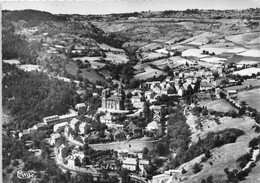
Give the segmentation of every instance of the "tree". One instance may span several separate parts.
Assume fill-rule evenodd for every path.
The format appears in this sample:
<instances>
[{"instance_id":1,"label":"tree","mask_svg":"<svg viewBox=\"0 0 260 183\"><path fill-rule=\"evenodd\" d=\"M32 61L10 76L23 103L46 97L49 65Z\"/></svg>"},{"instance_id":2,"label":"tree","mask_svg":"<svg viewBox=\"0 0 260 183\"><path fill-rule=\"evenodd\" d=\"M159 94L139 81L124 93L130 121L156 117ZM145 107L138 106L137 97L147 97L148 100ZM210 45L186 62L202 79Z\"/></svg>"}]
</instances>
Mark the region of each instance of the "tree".
<instances>
[{"instance_id":1,"label":"tree","mask_svg":"<svg viewBox=\"0 0 260 183\"><path fill-rule=\"evenodd\" d=\"M237 117L237 112L235 110L231 110L228 112L231 117L233 118Z\"/></svg>"},{"instance_id":2,"label":"tree","mask_svg":"<svg viewBox=\"0 0 260 183\"><path fill-rule=\"evenodd\" d=\"M156 147L156 150L160 157L161 156L165 154L165 150L166 150L163 144L164 143L159 142Z\"/></svg>"},{"instance_id":3,"label":"tree","mask_svg":"<svg viewBox=\"0 0 260 183\"><path fill-rule=\"evenodd\" d=\"M245 107L241 107L239 110L239 115L244 115L246 111Z\"/></svg>"},{"instance_id":4,"label":"tree","mask_svg":"<svg viewBox=\"0 0 260 183\"><path fill-rule=\"evenodd\" d=\"M130 183L130 178L129 174L130 174L129 170L125 168L122 168L119 174L120 175L122 179L122 183Z\"/></svg>"},{"instance_id":5,"label":"tree","mask_svg":"<svg viewBox=\"0 0 260 183\"><path fill-rule=\"evenodd\" d=\"M213 176L211 175L207 177L206 182L209 183L213 183Z\"/></svg>"},{"instance_id":6,"label":"tree","mask_svg":"<svg viewBox=\"0 0 260 183\"><path fill-rule=\"evenodd\" d=\"M247 145L251 148L253 148L259 144L260 144L260 135L258 138L256 137L249 141L249 145Z\"/></svg>"},{"instance_id":7,"label":"tree","mask_svg":"<svg viewBox=\"0 0 260 183\"><path fill-rule=\"evenodd\" d=\"M170 71L171 70L169 66L168 65L164 67L164 72L166 72L166 73Z\"/></svg>"},{"instance_id":8,"label":"tree","mask_svg":"<svg viewBox=\"0 0 260 183\"><path fill-rule=\"evenodd\" d=\"M202 115L204 116L208 115L208 111L205 107L202 111Z\"/></svg>"},{"instance_id":9,"label":"tree","mask_svg":"<svg viewBox=\"0 0 260 183\"><path fill-rule=\"evenodd\" d=\"M147 123L150 119L150 106L149 102L144 102L143 106L144 104L143 112L145 116Z\"/></svg>"},{"instance_id":10,"label":"tree","mask_svg":"<svg viewBox=\"0 0 260 183\"><path fill-rule=\"evenodd\" d=\"M88 159L90 158L85 156L82 160L82 165L90 165L91 163L90 159Z\"/></svg>"},{"instance_id":11,"label":"tree","mask_svg":"<svg viewBox=\"0 0 260 183\"><path fill-rule=\"evenodd\" d=\"M209 149L206 149L204 155L205 153L205 156L207 159L211 157L211 153Z\"/></svg>"},{"instance_id":12,"label":"tree","mask_svg":"<svg viewBox=\"0 0 260 183\"><path fill-rule=\"evenodd\" d=\"M129 90L127 94L126 93L126 98L130 99L130 97L131 99L133 95L132 94Z\"/></svg>"},{"instance_id":13,"label":"tree","mask_svg":"<svg viewBox=\"0 0 260 183\"><path fill-rule=\"evenodd\" d=\"M260 124L260 113L258 112L255 117L255 119L256 123Z\"/></svg>"},{"instance_id":14,"label":"tree","mask_svg":"<svg viewBox=\"0 0 260 183\"><path fill-rule=\"evenodd\" d=\"M219 95L221 99L222 99L226 98L226 94L222 92L220 92Z\"/></svg>"},{"instance_id":15,"label":"tree","mask_svg":"<svg viewBox=\"0 0 260 183\"><path fill-rule=\"evenodd\" d=\"M15 159L12 164L14 166L18 166L19 165L19 161Z\"/></svg>"},{"instance_id":16,"label":"tree","mask_svg":"<svg viewBox=\"0 0 260 183\"><path fill-rule=\"evenodd\" d=\"M226 167L225 166L224 171L227 175L229 173L229 169L230 168Z\"/></svg>"},{"instance_id":17,"label":"tree","mask_svg":"<svg viewBox=\"0 0 260 183\"><path fill-rule=\"evenodd\" d=\"M148 148L144 147L143 150L143 157L147 155L149 151Z\"/></svg>"},{"instance_id":18,"label":"tree","mask_svg":"<svg viewBox=\"0 0 260 183\"><path fill-rule=\"evenodd\" d=\"M201 80L197 79L194 87L194 93L198 92L200 89L200 81Z\"/></svg>"},{"instance_id":19,"label":"tree","mask_svg":"<svg viewBox=\"0 0 260 183\"><path fill-rule=\"evenodd\" d=\"M75 166L81 167L81 163L78 157L76 157L75 160Z\"/></svg>"}]
</instances>

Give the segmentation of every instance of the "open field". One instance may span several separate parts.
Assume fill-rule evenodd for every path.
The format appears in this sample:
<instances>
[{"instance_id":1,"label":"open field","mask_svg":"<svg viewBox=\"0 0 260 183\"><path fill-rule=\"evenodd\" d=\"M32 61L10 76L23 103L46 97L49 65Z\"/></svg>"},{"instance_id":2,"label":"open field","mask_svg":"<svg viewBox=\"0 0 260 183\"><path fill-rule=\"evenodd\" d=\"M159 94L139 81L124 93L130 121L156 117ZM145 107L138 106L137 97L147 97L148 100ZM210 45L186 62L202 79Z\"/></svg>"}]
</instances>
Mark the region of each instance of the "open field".
<instances>
[{"instance_id":1,"label":"open field","mask_svg":"<svg viewBox=\"0 0 260 183\"><path fill-rule=\"evenodd\" d=\"M71 62L67 65L66 66L66 71L70 74L74 76L76 76L78 72L78 66L75 64L77 63Z\"/></svg>"},{"instance_id":2,"label":"open field","mask_svg":"<svg viewBox=\"0 0 260 183\"><path fill-rule=\"evenodd\" d=\"M185 65L186 63L191 64L193 64L193 62L187 59L183 58L179 56L175 56L173 57L157 60L152 62L148 62L150 63L157 66L158 67L162 69L166 66L168 65L170 67L175 67L181 65Z\"/></svg>"},{"instance_id":3,"label":"open field","mask_svg":"<svg viewBox=\"0 0 260 183\"><path fill-rule=\"evenodd\" d=\"M201 45L208 43L210 38L214 37L217 35L214 33L209 32L205 32L203 33L198 35L185 40L185 41L180 42L179 44L186 44L198 46Z\"/></svg>"},{"instance_id":4,"label":"open field","mask_svg":"<svg viewBox=\"0 0 260 183\"><path fill-rule=\"evenodd\" d=\"M106 65L104 64L106 63L101 63L96 61L100 60L101 57L74 57L73 59L74 61L79 60L80 60L84 63L86 60L90 62L88 63L90 63L92 68L96 69L97 68L101 68Z\"/></svg>"},{"instance_id":5,"label":"open field","mask_svg":"<svg viewBox=\"0 0 260 183\"><path fill-rule=\"evenodd\" d=\"M260 62L260 61L255 61L243 60L245 61L241 61L235 64L239 65L252 65L259 64Z\"/></svg>"},{"instance_id":6,"label":"open field","mask_svg":"<svg viewBox=\"0 0 260 183\"><path fill-rule=\"evenodd\" d=\"M141 80L145 80L149 78L151 78L155 76L157 77L163 74L164 72L159 70L148 67L146 67L145 70L145 72L137 74L136 76L135 74L135 78Z\"/></svg>"},{"instance_id":7,"label":"open field","mask_svg":"<svg viewBox=\"0 0 260 183\"><path fill-rule=\"evenodd\" d=\"M200 59L201 61L210 62L208 63L218 64L225 63L227 59L223 58L216 57L212 56L208 57Z\"/></svg>"},{"instance_id":8,"label":"open field","mask_svg":"<svg viewBox=\"0 0 260 183\"><path fill-rule=\"evenodd\" d=\"M245 56L239 55L234 55L229 59L227 61L228 65L230 63L237 63L243 61L250 61L248 62L252 61L256 61L260 63L260 58L258 57Z\"/></svg>"},{"instance_id":9,"label":"open field","mask_svg":"<svg viewBox=\"0 0 260 183\"><path fill-rule=\"evenodd\" d=\"M159 44L157 43L152 43L147 45L146 45L138 49L138 51L144 51L142 52L152 51L156 49L159 49L163 47Z\"/></svg>"},{"instance_id":10,"label":"open field","mask_svg":"<svg viewBox=\"0 0 260 183\"><path fill-rule=\"evenodd\" d=\"M238 85L224 88L226 90L243 90L247 88L247 86L251 85L253 87L260 87L260 80L256 79L249 79L245 81L244 81L242 85Z\"/></svg>"},{"instance_id":11,"label":"open field","mask_svg":"<svg viewBox=\"0 0 260 183\"><path fill-rule=\"evenodd\" d=\"M106 53L107 57L104 59L107 60L114 62L116 64L123 63L127 63L129 60L125 54L124 53L122 54L116 54L109 52Z\"/></svg>"},{"instance_id":12,"label":"open field","mask_svg":"<svg viewBox=\"0 0 260 183\"><path fill-rule=\"evenodd\" d=\"M86 69L81 69L82 73L81 72L82 77L88 79L89 81L94 83L98 81L106 82L105 80L98 75L93 71L89 71Z\"/></svg>"},{"instance_id":13,"label":"open field","mask_svg":"<svg viewBox=\"0 0 260 183\"><path fill-rule=\"evenodd\" d=\"M162 69L166 66L169 66L169 59L160 59L162 60L157 60L152 62L148 62L150 63L157 66L158 67Z\"/></svg>"},{"instance_id":14,"label":"open field","mask_svg":"<svg viewBox=\"0 0 260 183\"><path fill-rule=\"evenodd\" d=\"M214 111L228 112L230 110L235 109L234 107L229 104L229 103L224 100L220 99L216 100L204 100L199 102L200 107L201 106L204 106L208 108L209 109L216 110Z\"/></svg>"},{"instance_id":15,"label":"open field","mask_svg":"<svg viewBox=\"0 0 260 183\"><path fill-rule=\"evenodd\" d=\"M195 130L195 120L198 118L190 113L187 117L187 122L191 128L192 132L192 142L197 142L199 136L202 139L206 137L207 133L212 131L217 132L229 128L235 128L243 130L246 133L237 139L236 143L226 144L219 148L216 148L211 151L212 156L206 163L202 163L203 167L202 171L196 174L192 173L192 167L195 162L200 162L202 156L197 157L189 162L185 163L178 168L180 170L184 167L188 172L179 177L183 179L187 179L182 182L199 182L202 178L206 179L209 175L213 175L213 182L222 182L227 179L227 177L223 170L226 166L232 169L237 168L235 160L242 155L249 151L248 142L253 138L258 136L258 134L253 132L252 126L256 123L252 118L246 116L239 118L234 118L226 117L220 118L220 122L219 126L215 121L206 119L203 124L203 130L201 131ZM210 160L214 164L208 165Z\"/></svg>"},{"instance_id":16,"label":"open field","mask_svg":"<svg viewBox=\"0 0 260 183\"><path fill-rule=\"evenodd\" d=\"M220 64L214 63L216 64L212 63L203 61L197 61L198 65L200 65L204 67L208 68L212 70L216 69L219 65Z\"/></svg>"},{"instance_id":17,"label":"open field","mask_svg":"<svg viewBox=\"0 0 260 183\"><path fill-rule=\"evenodd\" d=\"M235 35L227 36L226 35L226 39L233 42L237 44L241 44L246 46L248 47L259 48L260 37L259 36L259 32L252 32L254 33L249 33Z\"/></svg>"},{"instance_id":18,"label":"open field","mask_svg":"<svg viewBox=\"0 0 260 183\"><path fill-rule=\"evenodd\" d=\"M175 67L181 65L183 65L187 63L189 64L193 64L193 62L187 59L183 58L179 56L174 56L176 57L170 57L169 60L169 65L170 63L171 67Z\"/></svg>"},{"instance_id":19,"label":"open field","mask_svg":"<svg viewBox=\"0 0 260 183\"><path fill-rule=\"evenodd\" d=\"M185 167L185 169L189 170L186 174L182 175L182 179L185 179L184 183L190 183L201 182L201 179L205 179L212 174L213 178L213 182L216 183L222 183L226 182L227 178L227 176L224 172L224 168L227 167L230 169L234 169L237 168L236 161L239 157L243 155L249 151L248 144L247 142L243 142L241 143L236 143L226 144L219 148L216 148L211 151L212 155L212 157L208 159L208 161L204 163L200 163L203 165L203 168L199 173L195 174L192 171L192 167L196 162L199 163L201 159L202 156L199 157L189 162L182 165L181 167ZM212 165L209 164L209 162L212 162Z\"/></svg>"},{"instance_id":20,"label":"open field","mask_svg":"<svg viewBox=\"0 0 260 183\"><path fill-rule=\"evenodd\" d=\"M239 75L244 76L249 75L247 76L252 76L252 74L258 74L256 73L260 72L260 68L255 68L251 67L253 68L249 68L238 71L233 72L233 75Z\"/></svg>"},{"instance_id":21,"label":"open field","mask_svg":"<svg viewBox=\"0 0 260 183\"><path fill-rule=\"evenodd\" d=\"M260 111L260 88L256 89L250 90L249 91L239 92L237 95L239 100L241 101L245 101L248 105L249 106L255 108L259 113Z\"/></svg>"},{"instance_id":22,"label":"open field","mask_svg":"<svg viewBox=\"0 0 260 183\"><path fill-rule=\"evenodd\" d=\"M165 54L152 52L143 52L142 55L142 60L141 58L142 61L149 60L154 60L167 56Z\"/></svg>"},{"instance_id":23,"label":"open field","mask_svg":"<svg viewBox=\"0 0 260 183\"><path fill-rule=\"evenodd\" d=\"M209 56L205 54L202 54L202 50L198 49L189 49L187 50L183 52L182 51L182 56L187 57L192 57L203 58Z\"/></svg>"},{"instance_id":24,"label":"open field","mask_svg":"<svg viewBox=\"0 0 260 183\"><path fill-rule=\"evenodd\" d=\"M101 49L111 51L115 51L124 53L125 51L122 49L117 48L109 46L109 45L102 43L103 44L98 44L98 45Z\"/></svg>"},{"instance_id":25,"label":"open field","mask_svg":"<svg viewBox=\"0 0 260 183\"><path fill-rule=\"evenodd\" d=\"M255 123L255 122L252 118L246 116L239 118L224 117L220 118L219 119L219 120L221 124L217 124L214 120L207 119L203 121L203 129L202 131L194 129L193 127L192 132L191 138L192 136L192 142L197 142L199 137L201 138L205 138L208 132L215 132L223 130L229 128L236 128L241 129L249 133L247 136L242 136L238 138L242 138L239 140L239 139L236 141L240 141L249 140L255 136L257 135L255 134L251 134L248 132L252 131L252 127ZM189 120L189 124L193 124L194 122L191 120L197 119L192 116L194 115L190 115L187 119Z\"/></svg>"},{"instance_id":26,"label":"open field","mask_svg":"<svg viewBox=\"0 0 260 183\"><path fill-rule=\"evenodd\" d=\"M260 58L260 50L247 50L247 51L237 54L243 56L256 57Z\"/></svg>"}]
</instances>

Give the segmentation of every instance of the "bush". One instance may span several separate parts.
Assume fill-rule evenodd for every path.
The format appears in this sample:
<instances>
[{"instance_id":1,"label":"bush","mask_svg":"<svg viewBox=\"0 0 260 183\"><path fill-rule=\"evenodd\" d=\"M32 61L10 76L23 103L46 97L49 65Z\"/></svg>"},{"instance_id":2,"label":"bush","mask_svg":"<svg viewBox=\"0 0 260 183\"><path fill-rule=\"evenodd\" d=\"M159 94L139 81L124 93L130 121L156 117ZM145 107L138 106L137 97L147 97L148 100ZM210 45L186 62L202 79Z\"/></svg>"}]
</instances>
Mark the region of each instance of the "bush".
<instances>
[{"instance_id":1,"label":"bush","mask_svg":"<svg viewBox=\"0 0 260 183\"><path fill-rule=\"evenodd\" d=\"M256 165L256 163L255 162L251 162L249 166L251 168L255 167Z\"/></svg>"},{"instance_id":2,"label":"bush","mask_svg":"<svg viewBox=\"0 0 260 183\"><path fill-rule=\"evenodd\" d=\"M205 116L208 114L208 110L207 109L203 109L202 111L202 115Z\"/></svg>"},{"instance_id":3,"label":"bush","mask_svg":"<svg viewBox=\"0 0 260 183\"><path fill-rule=\"evenodd\" d=\"M19 165L19 161L18 160L14 160L12 163L13 166L18 166Z\"/></svg>"},{"instance_id":4,"label":"bush","mask_svg":"<svg viewBox=\"0 0 260 183\"><path fill-rule=\"evenodd\" d=\"M13 169L12 168L8 168L6 171L8 174L13 172Z\"/></svg>"},{"instance_id":5,"label":"bush","mask_svg":"<svg viewBox=\"0 0 260 183\"><path fill-rule=\"evenodd\" d=\"M213 183L213 176L211 175L207 177L206 182L209 183Z\"/></svg>"},{"instance_id":6,"label":"bush","mask_svg":"<svg viewBox=\"0 0 260 183\"><path fill-rule=\"evenodd\" d=\"M192 169L194 173L195 174L201 171L203 166L201 164L197 163L195 163L192 168Z\"/></svg>"},{"instance_id":7,"label":"bush","mask_svg":"<svg viewBox=\"0 0 260 183\"><path fill-rule=\"evenodd\" d=\"M260 152L256 157L255 163L256 161L257 163L260 159Z\"/></svg>"},{"instance_id":8,"label":"bush","mask_svg":"<svg viewBox=\"0 0 260 183\"><path fill-rule=\"evenodd\" d=\"M204 155L201 159L201 162L206 162L207 160L207 159Z\"/></svg>"},{"instance_id":9,"label":"bush","mask_svg":"<svg viewBox=\"0 0 260 183\"><path fill-rule=\"evenodd\" d=\"M260 131L260 126L255 126L255 128L254 132L259 133Z\"/></svg>"},{"instance_id":10,"label":"bush","mask_svg":"<svg viewBox=\"0 0 260 183\"><path fill-rule=\"evenodd\" d=\"M224 171L227 175L229 173L229 169L230 168L226 167L225 166Z\"/></svg>"},{"instance_id":11,"label":"bush","mask_svg":"<svg viewBox=\"0 0 260 183\"><path fill-rule=\"evenodd\" d=\"M181 173L184 174L187 172L183 167Z\"/></svg>"}]
</instances>

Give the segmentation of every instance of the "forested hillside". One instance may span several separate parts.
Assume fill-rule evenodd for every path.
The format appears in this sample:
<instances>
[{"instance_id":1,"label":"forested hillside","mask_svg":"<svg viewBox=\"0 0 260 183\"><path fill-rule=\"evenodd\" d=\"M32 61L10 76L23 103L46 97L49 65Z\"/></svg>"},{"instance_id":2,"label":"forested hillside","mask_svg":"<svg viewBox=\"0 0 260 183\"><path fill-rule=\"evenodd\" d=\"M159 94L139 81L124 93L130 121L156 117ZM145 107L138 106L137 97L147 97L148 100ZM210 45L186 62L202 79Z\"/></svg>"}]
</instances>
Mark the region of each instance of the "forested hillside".
<instances>
[{"instance_id":1,"label":"forested hillside","mask_svg":"<svg viewBox=\"0 0 260 183\"><path fill-rule=\"evenodd\" d=\"M79 101L75 89L73 89L73 84L68 85L63 81L55 79L51 79L45 74L41 72L25 72L12 65L7 64L3 63L3 81L2 79L3 89L2 100L4 108L4 111L14 117L13 128L20 129L25 129L32 126L41 120L44 116L65 114L68 110L70 106L72 106Z\"/></svg>"},{"instance_id":2,"label":"forested hillside","mask_svg":"<svg viewBox=\"0 0 260 183\"><path fill-rule=\"evenodd\" d=\"M54 15L48 12L40 11L36 10L32 10L28 9L29 10L13 11L6 11L8 10L3 11L3 19L6 20L14 22L17 22L21 20L28 22L28 25L33 26L37 25L39 22L44 21L64 21L68 20L69 15Z\"/></svg>"}]
</instances>

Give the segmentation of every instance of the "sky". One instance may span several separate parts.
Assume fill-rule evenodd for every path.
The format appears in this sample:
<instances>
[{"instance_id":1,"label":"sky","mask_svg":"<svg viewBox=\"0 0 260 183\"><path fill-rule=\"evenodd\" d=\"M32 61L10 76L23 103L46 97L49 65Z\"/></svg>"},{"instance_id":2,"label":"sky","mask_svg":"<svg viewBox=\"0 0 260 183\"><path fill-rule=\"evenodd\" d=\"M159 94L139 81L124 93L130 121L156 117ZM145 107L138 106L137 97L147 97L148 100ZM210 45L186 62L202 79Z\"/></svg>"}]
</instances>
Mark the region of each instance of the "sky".
<instances>
[{"instance_id":1,"label":"sky","mask_svg":"<svg viewBox=\"0 0 260 183\"><path fill-rule=\"evenodd\" d=\"M149 10L154 11L174 10L199 9L240 9L255 8L260 7L260 0L44 0L46 1L40 0L3 0L2 5L2 10L12 10L33 9L50 12L51 13L58 14L62 13L63 14L102 14L117 13L149 11Z\"/></svg>"}]
</instances>

